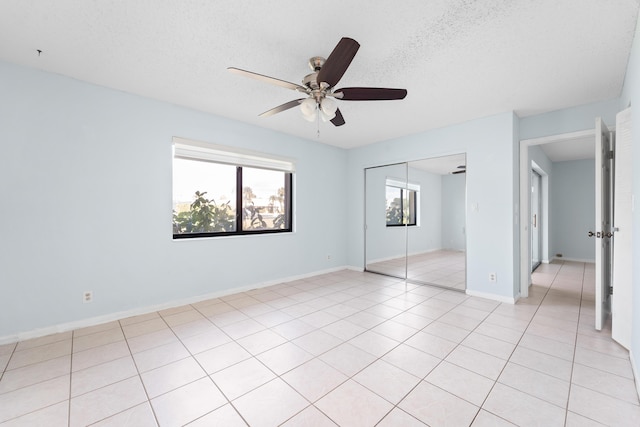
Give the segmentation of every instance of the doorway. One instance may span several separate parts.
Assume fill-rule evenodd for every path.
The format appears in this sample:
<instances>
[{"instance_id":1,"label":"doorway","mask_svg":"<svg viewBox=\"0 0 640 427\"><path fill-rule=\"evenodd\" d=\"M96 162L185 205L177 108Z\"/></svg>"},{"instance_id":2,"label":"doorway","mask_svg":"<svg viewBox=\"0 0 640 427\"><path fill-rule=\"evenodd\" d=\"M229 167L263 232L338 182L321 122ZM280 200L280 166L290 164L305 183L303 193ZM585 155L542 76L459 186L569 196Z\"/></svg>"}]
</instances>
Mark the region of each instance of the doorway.
<instances>
[{"instance_id":1,"label":"doorway","mask_svg":"<svg viewBox=\"0 0 640 427\"><path fill-rule=\"evenodd\" d=\"M532 147L553 142L569 142L583 138L595 142L590 150L595 156L590 170L595 179L587 180L595 183L594 190L591 194L595 202L594 217L584 229L573 239L557 238L557 234L580 220L580 215L572 214L570 223L559 226L553 225L555 240L554 247L557 251L558 241L567 242L576 239L587 239L580 246L594 248L594 276L595 329L601 330L611 314L611 337L625 347L629 345L632 308L630 295L632 262L628 254L632 252L624 242L631 237L632 225L629 213L632 209L631 174L632 167L630 151L631 131L630 108L617 114L615 131L608 130L600 118L595 119L595 129L567 134L520 141L520 216L521 220L520 239L520 297L527 297L531 278L531 269L527 268L534 258L532 243L531 223L528 214L535 211L535 200L531 196L535 179L529 165ZM566 193L570 196L559 197L556 189L554 201L574 206L578 195L576 190L584 187L573 184ZM554 184L559 176L554 162L553 171ZM557 252L556 257L563 256Z\"/></svg>"},{"instance_id":2,"label":"doorway","mask_svg":"<svg viewBox=\"0 0 640 427\"><path fill-rule=\"evenodd\" d=\"M565 227L565 223L550 224L551 215L552 171L557 169L555 165L572 160L594 158L595 144L595 130L589 130L520 141L520 255L520 297L528 298L531 282L531 273L535 264L534 259L539 257L541 263L547 263L553 261L554 257L563 257L562 251L557 248L559 236ZM568 237L573 239L577 238L585 239L574 242L576 247L584 247L590 243L587 237L585 228L584 234L576 237L575 230ZM533 170L541 177L538 198L542 200L542 207L536 203L534 196L536 179ZM539 250L538 255L534 254L534 241L537 237L542 246L535 245ZM575 261L593 259L593 255L576 257ZM537 231L533 228L536 206L538 210L536 220ZM591 227L593 222L589 222L585 227ZM562 192L555 191L556 196Z\"/></svg>"}]
</instances>

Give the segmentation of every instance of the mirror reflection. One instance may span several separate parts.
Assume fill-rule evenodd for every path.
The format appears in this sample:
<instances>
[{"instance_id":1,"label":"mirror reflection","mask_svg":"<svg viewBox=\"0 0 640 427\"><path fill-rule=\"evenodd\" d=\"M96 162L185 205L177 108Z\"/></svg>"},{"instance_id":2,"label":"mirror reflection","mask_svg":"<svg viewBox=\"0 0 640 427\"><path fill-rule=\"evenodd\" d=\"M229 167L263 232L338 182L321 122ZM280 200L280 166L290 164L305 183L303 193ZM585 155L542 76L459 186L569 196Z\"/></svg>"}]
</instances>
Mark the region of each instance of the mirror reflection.
<instances>
[{"instance_id":1,"label":"mirror reflection","mask_svg":"<svg viewBox=\"0 0 640 427\"><path fill-rule=\"evenodd\" d=\"M365 244L366 270L421 283L462 290L466 287L466 154L460 154L365 169L365 217L366 221Z\"/></svg>"},{"instance_id":2,"label":"mirror reflection","mask_svg":"<svg viewBox=\"0 0 640 427\"><path fill-rule=\"evenodd\" d=\"M366 192L365 196L366 252L366 270L401 278L406 278L406 254L407 230L403 223L405 208L402 204L402 190L405 190L407 178L407 163L365 169Z\"/></svg>"}]
</instances>

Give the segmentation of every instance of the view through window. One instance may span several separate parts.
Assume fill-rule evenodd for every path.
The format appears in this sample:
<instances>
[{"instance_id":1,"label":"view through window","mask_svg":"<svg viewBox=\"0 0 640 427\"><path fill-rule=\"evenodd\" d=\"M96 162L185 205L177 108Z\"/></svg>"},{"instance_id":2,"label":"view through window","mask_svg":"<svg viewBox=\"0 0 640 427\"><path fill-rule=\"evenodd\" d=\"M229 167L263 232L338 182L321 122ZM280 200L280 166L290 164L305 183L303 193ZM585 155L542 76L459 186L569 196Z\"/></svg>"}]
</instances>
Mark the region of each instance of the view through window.
<instances>
[{"instance_id":1,"label":"view through window","mask_svg":"<svg viewBox=\"0 0 640 427\"><path fill-rule=\"evenodd\" d=\"M416 225L417 195L415 190L397 187L390 185L386 185L386 225L391 226Z\"/></svg>"},{"instance_id":2,"label":"view through window","mask_svg":"<svg viewBox=\"0 0 640 427\"><path fill-rule=\"evenodd\" d=\"M283 232L292 231L292 199L291 195L292 179L292 172L253 167L244 165L219 163L208 159L199 159L196 155L182 156L180 150L176 150L173 161L173 237L178 238Z\"/></svg>"}]
</instances>

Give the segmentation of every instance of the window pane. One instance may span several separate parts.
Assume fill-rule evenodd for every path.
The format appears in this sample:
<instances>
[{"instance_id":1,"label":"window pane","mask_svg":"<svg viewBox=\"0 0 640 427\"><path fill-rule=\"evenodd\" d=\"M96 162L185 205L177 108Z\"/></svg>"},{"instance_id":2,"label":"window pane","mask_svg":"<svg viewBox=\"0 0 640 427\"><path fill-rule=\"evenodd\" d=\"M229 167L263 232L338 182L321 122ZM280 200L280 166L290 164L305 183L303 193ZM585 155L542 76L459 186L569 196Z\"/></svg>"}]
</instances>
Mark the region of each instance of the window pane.
<instances>
[{"instance_id":1,"label":"window pane","mask_svg":"<svg viewBox=\"0 0 640 427\"><path fill-rule=\"evenodd\" d=\"M236 167L232 166L202 161L174 158L173 163L173 234L198 233L231 232L236 231L235 217L236 183Z\"/></svg>"},{"instance_id":2,"label":"window pane","mask_svg":"<svg viewBox=\"0 0 640 427\"><path fill-rule=\"evenodd\" d=\"M242 167L243 183L242 196L243 210L242 214L243 222L243 231L289 229L289 212L287 212L289 204L286 184L289 174L284 172Z\"/></svg>"},{"instance_id":3,"label":"window pane","mask_svg":"<svg viewBox=\"0 0 640 427\"><path fill-rule=\"evenodd\" d=\"M402 190L396 187L386 186L386 225L402 225Z\"/></svg>"}]
</instances>

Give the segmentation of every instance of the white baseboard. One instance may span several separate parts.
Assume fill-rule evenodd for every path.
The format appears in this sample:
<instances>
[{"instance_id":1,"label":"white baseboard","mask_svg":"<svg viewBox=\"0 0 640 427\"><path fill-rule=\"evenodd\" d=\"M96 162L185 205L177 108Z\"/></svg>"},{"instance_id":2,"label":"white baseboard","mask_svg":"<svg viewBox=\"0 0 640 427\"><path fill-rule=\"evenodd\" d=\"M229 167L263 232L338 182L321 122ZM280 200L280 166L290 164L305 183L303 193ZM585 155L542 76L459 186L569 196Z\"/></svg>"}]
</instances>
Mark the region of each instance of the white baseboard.
<instances>
[{"instance_id":1,"label":"white baseboard","mask_svg":"<svg viewBox=\"0 0 640 427\"><path fill-rule=\"evenodd\" d=\"M364 268L362 267L348 265L346 268L347 269L353 271L360 272L364 272Z\"/></svg>"},{"instance_id":2,"label":"white baseboard","mask_svg":"<svg viewBox=\"0 0 640 427\"><path fill-rule=\"evenodd\" d=\"M488 293L471 290L467 289L466 292L467 295L493 300L505 303L514 304L519 297L519 295L515 297L509 297Z\"/></svg>"},{"instance_id":3,"label":"white baseboard","mask_svg":"<svg viewBox=\"0 0 640 427\"><path fill-rule=\"evenodd\" d=\"M347 269L354 269L357 271L364 271L360 268L349 266L341 266L332 268L294 276L271 280L250 285L218 291L202 295L175 300L164 303L111 313L104 315L54 325L4 336L0 336L0 345L4 344L17 342L53 334L65 332L110 322L130 317L149 313L220 297L270 286L282 283L285 283Z\"/></svg>"},{"instance_id":4,"label":"white baseboard","mask_svg":"<svg viewBox=\"0 0 640 427\"><path fill-rule=\"evenodd\" d=\"M368 264L372 264L380 262L384 262L393 260L398 259L405 258L405 254L403 253L398 255L381 258L370 260L366 263Z\"/></svg>"},{"instance_id":5,"label":"white baseboard","mask_svg":"<svg viewBox=\"0 0 640 427\"><path fill-rule=\"evenodd\" d=\"M464 251L451 249L441 248L428 249L430 250L412 252L407 254L409 256L413 256L426 254L445 250L449 251L462 252L466 252ZM370 260L366 264L371 264L375 263L388 261L403 258L405 258L405 254L403 253L398 255L387 257Z\"/></svg>"},{"instance_id":6,"label":"white baseboard","mask_svg":"<svg viewBox=\"0 0 640 427\"><path fill-rule=\"evenodd\" d=\"M595 263L595 259L585 259L566 257L555 257L554 256L553 261L565 261L576 262L591 263Z\"/></svg>"}]
</instances>

